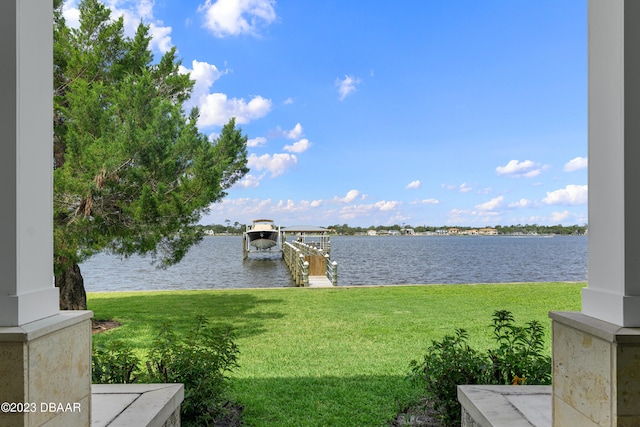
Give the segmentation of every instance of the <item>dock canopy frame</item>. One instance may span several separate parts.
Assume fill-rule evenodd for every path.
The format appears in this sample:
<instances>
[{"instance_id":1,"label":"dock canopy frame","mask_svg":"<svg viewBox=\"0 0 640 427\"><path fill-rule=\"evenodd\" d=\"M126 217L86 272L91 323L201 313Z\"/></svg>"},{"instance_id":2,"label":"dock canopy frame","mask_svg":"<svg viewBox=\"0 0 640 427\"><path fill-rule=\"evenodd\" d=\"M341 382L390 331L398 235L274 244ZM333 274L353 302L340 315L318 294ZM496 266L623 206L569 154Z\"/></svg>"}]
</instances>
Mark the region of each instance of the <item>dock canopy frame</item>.
<instances>
[{"instance_id":1,"label":"dock canopy frame","mask_svg":"<svg viewBox=\"0 0 640 427\"><path fill-rule=\"evenodd\" d=\"M330 230L322 227L309 225L294 225L296 226L282 227L281 230L282 237L281 239L283 243L287 241L298 241L310 246L316 247L330 254Z\"/></svg>"}]
</instances>

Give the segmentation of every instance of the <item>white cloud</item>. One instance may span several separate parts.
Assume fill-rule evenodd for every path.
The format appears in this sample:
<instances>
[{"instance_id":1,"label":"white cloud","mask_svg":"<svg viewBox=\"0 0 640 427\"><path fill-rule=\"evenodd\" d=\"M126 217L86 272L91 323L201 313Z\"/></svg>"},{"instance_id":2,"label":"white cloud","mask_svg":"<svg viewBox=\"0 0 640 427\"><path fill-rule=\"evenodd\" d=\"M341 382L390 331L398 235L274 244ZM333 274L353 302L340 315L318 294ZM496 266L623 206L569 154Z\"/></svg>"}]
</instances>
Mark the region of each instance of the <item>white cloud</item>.
<instances>
[{"instance_id":1,"label":"white cloud","mask_svg":"<svg viewBox=\"0 0 640 427\"><path fill-rule=\"evenodd\" d=\"M67 26L71 28L79 28L79 24L80 12L76 1L66 1L63 6L63 15Z\"/></svg>"},{"instance_id":2,"label":"white cloud","mask_svg":"<svg viewBox=\"0 0 640 427\"><path fill-rule=\"evenodd\" d=\"M351 205L343 207L339 212L339 217L344 220L348 220L358 218L362 218L366 216L370 215L373 205L367 205L361 204L363 205Z\"/></svg>"},{"instance_id":3,"label":"white cloud","mask_svg":"<svg viewBox=\"0 0 640 427\"><path fill-rule=\"evenodd\" d=\"M333 200L346 203L350 203L354 201L360 194L361 193L357 190L353 189L353 190L348 191L345 197L341 198L337 197Z\"/></svg>"},{"instance_id":4,"label":"white cloud","mask_svg":"<svg viewBox=\"0 0 640 427\"><path fill-rule=\"evenodd\" d=\"M484 203L478 205L477 204L475 208L481 211L492 211L501 206L504 200L504 196L500 196L495 198L494 198Z\"/></svg>"},{"instance_id":5,"label":"white cloud","mask_svg":"<svg viewBox=\"0 0 640 427\"><path fill-rule=\"evenodd\" d=\"M229 99L227 95L222 93L210 93L212 85L224 75L229 73L229 70L221 71L214 64L192 60L192 70L181 65L180 72L185 73L190 73L190 78L195 80L193 92L187 106L191 107L198 106L200 113L198 123L199 127L222 126L235 116L237 124L245 124L265 116L271 111L272 101L259 96L254 96L248 103L242 98L233 98Z\"/></svg>"},{"instance_id":6,"label":"white cloud","mask_svg":"<svg viewBox=\"0 0 640 427\"><path fill-rule=\"evenodd\" d=\"M283 149L288 152L301 153L305 151L310 148L312 144L311 143L308 139L304 138L299 141L298 141L291 145L285 145Z\"/></svg>"},{"instance_id":7,"label":"white cloud","mask_svg":"<svg viewBox=\"0 0 640 427\"><path fill-rule=\"evenodd\" d=\"M361 83L360 79L356 78L352 76L345 75L345 77L343 80L337 79L335 84L338 89L339 97L340 102L345 99L345 98L356 90L356 86Z\"/></svg>"},{"instance_id":8,"label":"white cloud","mask_svg":"<svg viewBox=\"0 0 640 427\"><path fill-rule=\"evenodd\" d=\"M290 105L294 103L294 102L293 98L290 97L284 100L283 105Z\"/></svg>"},{"instance_id":9,"label":"white cloud","mask_svg":"<svg viewBox=\"0 0 640 427\"><path fill-rule=\"evenodd\" d=\"M397 201L381 201L374 204L375 207L382 211L387 211L392 210L400 203Z\"/></svg>"},{"instance_id":10,"label":"white cloud","mask_svg":"<svg viewBox=\"0 0 640 427\"><path fill-rule=\"evenodd\" d=\"M519 201L508 204L508 207L513 208L526 208L531 206L532 202L527 199L523 198L519 200Z\"/></svg>"},{"instance_id":11,"label":"white cloud","mask_svg":"<svg viewBox=\"0 0 640 427\"><path fill-rule=\"evenodd\" d=\"M247 146L250 147L258 147L266 145L267 139L263 137L257 137L255 138L249 139L247 142Z\"/></svg>"},{"instance_id":12,"label":"white cloud","mask_svg":"<svg viewBox=\"0 0 640 427\"><path fill-rule=\"evenodd\" d=\"M511 160L504 166L499 166L495 169L498 175L507 175L512 177L521 178L519 177L531 178L540 175L542 171L547 167L541 166L537 163L530 160L526 160L520 163L518 160Z\"/></svg>"},{"instance_id":13,"label":"white cloud","mask_svg":"<svg viewBox=\"0 0 640 427\"><path fill-rule=\"evenodd\" d=\"M570 216L570 212L566 210L562 212L553 212L550 217L549 219L551 222L558 223L562 222Z\"/></svg>"},{"instance_id":14,"label":"white cloud","mask_svg":"<svg viewBox=\"0 0 640 427\"><path fill-rule=\"evenodd\" d=\"M221 202L210 205L211 214L207 216L212 223L220 223L223 221L212 219L216 214L220 217L237 219L242 222L249 223L252 219L260 217L270 217L273 210L273 204L271 199L266 199L262 200L258 199L240 198L234 199L225 198Z\"/></svg>"},{"instance_id":15,"label":"white cloud","mask_svg":"<svg viewBox=\"0 0 640 427\"><path fill-rule=\"evenodd\" d=\"M182 65L179 68L180 72L184 74L189 73L191 79L195 81L192 93L192 99L196 100L209 94L210 90L216 80L217 81L223 75L228 73L228 71L220 71L215 65L194 60L192 62L192 70Z\"/></svg>"},{"instance_id":16,"label":"white cloud","mask_svg":"<svg viewBox=\"0 0 640 427\"><path fill-rule=\"evenodd\" d=\"M285 132L285 137L289 139L293 140L301 138L304 134L303 128L302 127L300 123L297 123L293 129Z\"/></svg>"},{"instance_id":17,"label":"white cloud","mask_svg":"<svg viewBox=\"0 0 640 427\"><path fill-rule=\"evenodd\" d=\"M260 181L264 178L265 174L259 175L261 176L257 176L250 174L246 174L241 181L239 181L237 185L242 188L256 188L260 185Z\"/></svg>"},{"instance_id":18,"label":"white cloud","mask_svg":"<svg viewBox=\"0 0 640 427\"><path fill-rule=\"evenodd\" d=\"M578 170L587 168L588 166L588 158L586 157L576 157L565 164L563 170L566 172L570 172Z\"/></svg>"},{"instance_id":19,"label":"white cloud","mask_svg":"<svg viewBox=\"0 0 640 427\"><path fill-rule=\"evenodd\" d=\"M297 157L291 154L281 153L272 155L266 154L259 156L250 153L247 160L247 164L250 169L259 171L262 170L268 170L271 174L272 178L281 175L297 164Z\"/></svg>"},{"instance_id":20,"label":"white cloud","mask_svg":"<svg viewBox=\"0 0 640 427\"><path fill-rule=\"evenodd\" d=\"M173 45L171 35L172 27L162 26L155 23L150 23L150 34L152 38L150 43L150 47L154 50L164 53L170 50Z\"/></svg>"},{"instance_id":21,"label":"white cloud","mask_svg":"<svg viewBox=\"0 0 640 427\"><path fill-rule=\"evenodd\" d=\"M440 201L436 199L431 198L429 199L425 199L418 202L418 203L423 204L439 204L440 202Z\"/></svg>"},{"instance_id":22,"label":"white cloud","mask_svg":"<svg viewBox=\"0 0 640 427\"><path fill-rule=\"evenodd\" d=\"M472 190L472 187L468 186L467 183L463 183L458 187L458 191L462 193L464 193L468 192Z\"/></svg>"},{"instance_id":23,"label":"white cloud","mask_svg":"<svg viewBox=\"0 0 640 427\"><path fill-rule=\"evenodd\" d=\"M387 212L391 211L401 203L397 201L382 201L372 204L367 204L349 205L342 208L339 213L341 219L349 220L350 219L367 217L376 212Z\"/></svg>"},{"instance_id":24,"label":"white cloud","mask_svg":"<svg viewBox=\"0 0 640 427\"><path fill-rule=\"evenodd\" d=\"M448 190L454 190L459 192L464 193L472 191L472 187L471 187L465 182L459 185L443 184L442 183L441 187Z\"/></svg>"},{"instance_id":25,"label":"white cloud","mask_svg":"<svg viewBox=\"0 0 640 427\"><path fill-rule=\"evenodd\" d=\"M552 205L582 205L587 203L588 199L588 185L568 185L563 189L556 190L551 192L547 192L547 196L542 200L545 204Z\"/></svg>"},{"instance_id":26,"label":"white cloud","mask_svg":"<svg viewBox=\"0 0 640 427\"><path fill-rule=\"evenodd\" d=\"M411 182L404 188L409 189L418 189L421 187L421 183L419 180L415 180Z\"/></svg>"},{"instance_id":27,"label":"white cloud","mask_svg":"<svg viewBox=\"0 0 640 427\"><path fill-rule=\"evenodd\" d=\"M219 0L215 1L207 0L198 8L198 12L204 13L204 27L210 30L217 37L235 36L242 34L258 35L260 29L276 21L277 17L275 10L274 11L275 0Z\"/></svg>"},{"instance_id":28,"label":"white cloud","mask_svg":"<svg viewBox=\"0 0 640 427\"><path fill-rule=\"evenodd\" d=\"M231 117L236 117L236 124L246 124L256 119L264 117L269 113L272 107L272 101L259 96L254 97L248 102L241 98L236 98L228 99L227 95L222 93L213 93L203 97L199 100L200 108L200 117L197 125L205 127L210 126L221 126L227 123Z\"/></svg>"},{"instance_id":29,"label":"white cloud","mask_svg":"<svg viewBox=\"0 0 640 427\"><path fill-rule=\"evenodd\" d=\"M281 199L276 206L276 209L282 210L284 211L289 210L293 210L295 206L295 202L293 200L289 199L285 202Z\"/></svg>"}]
</instances>

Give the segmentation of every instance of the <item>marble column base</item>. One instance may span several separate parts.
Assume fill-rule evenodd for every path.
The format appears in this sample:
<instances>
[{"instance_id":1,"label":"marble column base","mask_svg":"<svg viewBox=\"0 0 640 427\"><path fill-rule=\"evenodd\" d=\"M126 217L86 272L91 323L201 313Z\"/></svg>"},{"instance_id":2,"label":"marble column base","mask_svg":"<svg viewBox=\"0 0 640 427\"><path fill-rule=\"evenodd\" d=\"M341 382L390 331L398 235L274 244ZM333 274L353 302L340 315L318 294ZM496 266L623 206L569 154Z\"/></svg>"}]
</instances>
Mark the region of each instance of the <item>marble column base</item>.
<instances>
[{"instance_id":1,"label":"marble column base","mask_svg":"<svg viewBox=\"0 0 640 427\"><path fill-rule=\"evenodd\" d=\"M553 401L553 426L570 426L593 427L612 426L619 427L640 425L640 328L625 328L576 312L551 312L549 315L553 322Z\"/></svg>"},{"instance_id":2,"label":"marble column base","mask_svg":"<svg viewBox=\"0 0 640 427\"><path fill-rule=\"evenodd\" d=\"M90 311L62 311L55 315L16 327L0 327L0 410L0 425L7 427L28 427L89 426L91 421L91 319L94 314Z\"/></svg>"}]
</instances>

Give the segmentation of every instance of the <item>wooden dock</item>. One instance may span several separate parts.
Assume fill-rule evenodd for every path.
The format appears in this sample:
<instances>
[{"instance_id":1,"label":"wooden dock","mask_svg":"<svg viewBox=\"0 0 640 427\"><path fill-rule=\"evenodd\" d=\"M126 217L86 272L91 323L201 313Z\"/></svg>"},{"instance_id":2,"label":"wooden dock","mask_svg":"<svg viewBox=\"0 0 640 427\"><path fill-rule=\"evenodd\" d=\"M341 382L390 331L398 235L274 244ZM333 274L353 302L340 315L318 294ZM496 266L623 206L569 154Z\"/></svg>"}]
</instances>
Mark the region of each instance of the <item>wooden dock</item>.
<instances>
[{"instance_id":1,"label":"wooden dock","mask_svg":"<svg viewBox=\"0 0 640 427\"><path fill-rule=\"evenodd\" d=\"M330 244L326 229L321 229L323 234L318 234L318 227L306 233L300 229L285 228L281 240L283 257L296 285L306 287L328 287L337 286L338 275L336 262L330 259ZM286 241L288 232L291 241Z\"/></svg>"},{"instance_id":2,"label":"wooden dock","mask_svg":"<svg viewBox=\"0 0 640 427\"><path fill-rule=\"evenodd\" d=\"M275 246L265 249L251 249L250 242L248 235L249 226L243 236L242 245L243 259L247 259L250 253L255 252L265 253L274 252L281 252L286 265L292 276L296 286L311 287L317 288L337 286L338 275L336 262L330 260L330 245L329 230L321 227L309 226L302 226L286 227L283 231L278 227L278 238Z\"/></svg>"}]
</instances>

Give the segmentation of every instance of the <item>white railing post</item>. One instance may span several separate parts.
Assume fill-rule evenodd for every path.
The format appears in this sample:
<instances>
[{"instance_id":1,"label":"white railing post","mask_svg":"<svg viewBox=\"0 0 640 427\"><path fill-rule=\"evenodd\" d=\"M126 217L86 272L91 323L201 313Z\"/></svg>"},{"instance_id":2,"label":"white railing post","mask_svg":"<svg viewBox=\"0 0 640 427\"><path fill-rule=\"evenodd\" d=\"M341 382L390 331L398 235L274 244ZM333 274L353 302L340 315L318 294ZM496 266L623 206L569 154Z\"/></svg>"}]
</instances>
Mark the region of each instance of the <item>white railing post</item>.
<instances>
[{"instance_id":1,"label":"white railing post","mask_svg":"<svg viewBox=\"0 0 640 427\"><path fill-rule=\"evenodd\" d=\"M334 261L331 263L332 275L332 284L333 286L337 286L338 280L337 265L338 265L336 261Z\"/></svg>"},{"instance_id":2,"label":"white railing post","mask_svg":"<svg viewBox=\"0 0 640 427\"><path fill-rule=\"evenodd\" d=\"M331 279L331 274L332 272L330 268L331 263L329 254L327 253L324 254L325 270L325 274L327 278Z\"/></svg>"},{"instance_id":3,"label":"white railing post","mask_svg":"<svg viewBox=\"0 0 640 427\"><path fill-rule=\"evenodd\" d=\"M309 267L309 263L308 261L304 261L303 264L302 276L303 284L304 287L308 287L309 285L309 271L308 273Z\"/></svg>"}]
</instances>

